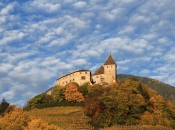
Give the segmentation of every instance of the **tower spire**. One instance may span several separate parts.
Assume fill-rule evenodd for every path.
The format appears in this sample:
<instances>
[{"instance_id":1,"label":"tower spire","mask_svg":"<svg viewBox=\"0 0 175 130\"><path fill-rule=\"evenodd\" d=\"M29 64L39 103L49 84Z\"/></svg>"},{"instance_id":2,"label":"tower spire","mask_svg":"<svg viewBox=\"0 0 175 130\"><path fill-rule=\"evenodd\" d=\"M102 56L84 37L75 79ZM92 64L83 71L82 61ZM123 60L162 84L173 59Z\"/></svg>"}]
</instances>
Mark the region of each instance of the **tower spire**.
<instances>
[{"instance_id":1,"label":"tower spire","mask_svg":"<svg viewBox=\"0 0 175 130\"><path fill-rule=\"evenodd\" d=\"M104 65L107 65L116 64L111 54L110 54L106 61L105 61Z\"/></svg>"}]
</instances>

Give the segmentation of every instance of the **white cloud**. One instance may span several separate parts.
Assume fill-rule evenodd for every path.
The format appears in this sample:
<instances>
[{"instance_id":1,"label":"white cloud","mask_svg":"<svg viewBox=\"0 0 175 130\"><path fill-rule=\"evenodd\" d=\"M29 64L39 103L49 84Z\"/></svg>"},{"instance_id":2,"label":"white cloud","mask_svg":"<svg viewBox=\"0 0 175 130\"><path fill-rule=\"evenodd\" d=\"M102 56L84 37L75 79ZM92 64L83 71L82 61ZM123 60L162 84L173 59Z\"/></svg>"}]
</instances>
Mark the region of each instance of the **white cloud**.
<instances>
[{"instance_id":1,"label":"white cloud","mask_svg":"<svg viewBox=\"0 0 175 130\"><path fill-rule=\"evenodd\" d=\"M126 26L128 27L124 27L126 28L120 31L119 30L119 34L128 33L132 33L134 31L134 27L130 26Z\"/></svg>"},{"instance_id":2,"label":"white cloud","mask_svg":"<svg viewBox=\"0 0 175 130\"><path fill-rule=\"evenodd\" d=\"M168 53L164 55L164 57L163 57L165 61L167 61L168 63L171 63L173 67L175 62L175 47L173 47L168 51ZM173 64L172 63L173 63Z\"/></svg>"},{"instance_id":3,"label":"white cloud","mask_svg":"<svg viewBox=\"0 0 175 130\"><path fill-rule=\"evenodd\" d=\"M14 62L18 62L20 60L24 59L28 57L36 54L38 52L33 51L31 52L26 52L22 53L21 51L21 53L11 54L6 54L6 58L8 59L5 59L9 61L7 62L13 63Z\"/></svg>"},{"instance_id":4,"label":"white cloud","mask_svg":"<svg viewBox=\"0 0 175 130\"><path fill-rule=\"evenodd\" d=\"M87 3L83 1L79 1L73 4L73 5L75 8L82 9L86 7Z\"/></svg>"},{"instance_id":5,"label":"white cloud","mask_svg":"<svg viewBox=\"0 0 175 130\"><path fill-rule=\"evenodd\" d=\"M4 8L0 11L0 14L3 15L9 15L10 12L13 11L14 5L14 3L10 3L12 4L9 4Z\"/></svg>"},{"instance_id":6,"label":"white cloud","mask_svg":"<svg viewBox=\"0 0 175 130\"><path fill-rule=\"evenodd\" d=\"M94 50L88 50L83 52L82 51L81 57L99 57L100 55L98 51Z\"/></svg>"},{"instance_id":7,"label":"white cloud","mask_svg":"<svg viewBox=\"0 0 175 130\"><path fill-rule=\"evenodd\" d=\"M6 73L15 66L11 65L13 64L6 63L2 63L1 65L0 63L0 75L2 73Z\"/></svg>"},{"instance_id":8,"label":"white cloud","mask_svg":"<svg viewBox=\"0 0 175 130\"><path fill-rule=\"evenodd\" d=\"M143 36L144 39L149 40L155 40L153 39L157 38L156 34L147 34Z\"/></svg>"},{"instance_id":9,"label":"white cloud","mask_svg":"<svg viewBox=\"0 0 175 130\"><path fill-rule=\"evenodd\" d=\"M11 100L13 99L15 95L14 91L9 91L2 93L1 97L5 98L6 96L6 99Z\"/></svg>"},{"instance_id":10,"label":"white cloud","mask_svg":"<svg viewBox=\"0 0 175 130\"><path fill-rule=\"evenodd\" d=\"M25 35L23 32L20 32L16 30L12 30L14 31L11 31L4 33L4 37L2 39L0 45L2 45L12 42L21 40Z\"/></svg>"},{"instance_id":11,"label":"white cloud","mask_svg":"<svg viewBox=\"0 0 175 130\"><path fill-rule=\"evenodd\" d=\"M126 65L130 62L132 61L129 59L125 59L127 60L119 61L118 60L117 64L121 65L119 66Z\"/></svg>"},{"instance_id":12,"label":"white cloud","mask_svg":"<svg viewBox=\"0 0 175 130\"><path fill-rule=\"evenodd\" d=\"M159 43L166 44L168 41L169 40L165 37L161 38L158 40Z\"/></svg>"},{"instance_id":13,"label":"white cloud","mask_svg":"<svg viewBox=\"0 0 175 130\"><path fill-rule=\"evenodd\" d=\"M128 66L119 66L121 65L117 66L117 70L119 71L118 74L122 72L126 72L129 68Z\"/></svg>"},{"instance_id":14,"label":"white cloud","mask_svg":"<svg viewBox=\"0 0 175 130\"><path fill-rule=\"evenodd\" d=\"M86 59L79 59L75 60L69 61L69 63L75 66L82 66L87 64L87 63Z\"/></svg>"},{"instance_id":15,"label":"white cloud","mask_svg":"<svg viewBox=\"0 0 175 130\"><path fill-rule=\"evenodd\" d=\"M149 77L153 77L159 80L175 85L174 79L175 77L174 73L174 53L175 17L171 17L174 15L175 0L163 1L156 0L154 1L125 0L121 1L116 0L104 1L97 0L89 1L65 0L58 1L52 0L35 0L21 3L15 2L0 2L0 67L0 75L1 79L0 86L0 93L5 96L9 96L9 102L12 102L16 104L22 104L30 98L44 91L56 83L55 81L59 75L60 77L62 72L66 73L76 68L89 69L93 72L100 67L111 52L118 65L118 72L123 73L141 75L145 75Z\"/></svg>"},{"instance_id":16,"label":"white cloud","mask_svg":"<svg viewBox=\"0 0 175 130\"><path fill-rule=\"evenodd\" d=\"M58 27L56 30L56 32L58 35L63 33L63 28L62 27Z\"/></svg>"},{"instance_id":17,"label":"white cloud","mask_svg":"<svg viewBox=\"0 0 175 130\"><path fill-rule=\"evenodd\" d=\"M103 20L112 21L114 21L116 19L116 15L112 13L108 12L101 12L99 15L99 19L101 22L101 19L103 23Z\"/></svg>"},{"instance_id":18,"label":"white cloud","mask_svg":"<svg viewBox=\"0 0 175 130\"><path fill-rule=\"evenodd\" d=\"M2 24L6 22L6 20L5 16L0 16L0 24Z\"/></svg>"},{"instance_id":19,"label":"white cloud","mask_svg":"<svg viewBox=\"0 0 175 130\"><path fill-rule=\"evenodd\" d=\"M150 70L144 69L139 73L144 76L145 76L149 74L150 72Z\"/></svg>"},{"instance_id":20,"label":"white cloud","mask_svg":"<svg viewBox=\"0 0 175 130\"><path fill-rule=\"evenodd\" d=\"M135 0L124 0L121 2L129 4L137 1Z\"/></svg>"},{"instance_id":21,"label":"white cloud","mask_svg":"<svg viewBox=\"0 0 175 130\"><path fill-rule=\"evenodd\" d=\"M54 13L60 10L61 9L61 5L59 4L51 3L47 3L43 1L36 1L36 0L32 2L31 5L35 8L36 8L45 12L52 13Z\"/></svg>"}]
</instances>

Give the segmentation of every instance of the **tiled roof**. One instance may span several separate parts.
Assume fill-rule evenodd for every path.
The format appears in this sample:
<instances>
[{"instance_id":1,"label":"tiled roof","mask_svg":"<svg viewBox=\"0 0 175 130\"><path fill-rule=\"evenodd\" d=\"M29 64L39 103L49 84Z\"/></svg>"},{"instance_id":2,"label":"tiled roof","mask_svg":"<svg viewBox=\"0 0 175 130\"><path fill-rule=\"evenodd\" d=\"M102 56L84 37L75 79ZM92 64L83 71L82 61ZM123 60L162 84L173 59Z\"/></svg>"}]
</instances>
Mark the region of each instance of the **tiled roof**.
<instances>
[{"instance_id":1,"label":"tiled roof","mask_svg":"<svg viewBox=\"0 0 175 130\"><path fill-rule=\"evenodd\" d=\"M105 65L107 65L116 64L114 60L111 55L111 53L104 64Z\"/></svg>"},{"instance_id":2,"label":"tiled roof","mask_svg":"<svg viewBox=\"0 0 175 130\"><path fill-rule=\"evenodd\" d=\"M95 72L93 75L105 74L104 73L104 67L102 66L96 71Z\"/></svg>"}]
</instances>

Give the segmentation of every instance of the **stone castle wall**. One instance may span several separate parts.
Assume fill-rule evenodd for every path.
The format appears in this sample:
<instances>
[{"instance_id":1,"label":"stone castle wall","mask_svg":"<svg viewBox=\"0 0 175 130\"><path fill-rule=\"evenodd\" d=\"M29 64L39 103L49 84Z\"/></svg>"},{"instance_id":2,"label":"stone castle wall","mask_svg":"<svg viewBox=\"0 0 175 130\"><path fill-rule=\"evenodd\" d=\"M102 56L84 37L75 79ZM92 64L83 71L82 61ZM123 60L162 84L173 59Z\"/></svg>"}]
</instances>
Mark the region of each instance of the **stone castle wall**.
<instances>
[{"instance_id":1,"label":"stone castle wall","mask_svg":"<svg viewBox=\"0 0 175 130\"><path fill-rule=\"evenodd\" d=\"M61 77L57 79L57 85L61 86L65 86L67 84L71 82L75 82L79 84L80 85L81 85L86 82L91 82L91 72L88 70L79 70L75 71L71 73Z\"/></svg>"}]
</instances>

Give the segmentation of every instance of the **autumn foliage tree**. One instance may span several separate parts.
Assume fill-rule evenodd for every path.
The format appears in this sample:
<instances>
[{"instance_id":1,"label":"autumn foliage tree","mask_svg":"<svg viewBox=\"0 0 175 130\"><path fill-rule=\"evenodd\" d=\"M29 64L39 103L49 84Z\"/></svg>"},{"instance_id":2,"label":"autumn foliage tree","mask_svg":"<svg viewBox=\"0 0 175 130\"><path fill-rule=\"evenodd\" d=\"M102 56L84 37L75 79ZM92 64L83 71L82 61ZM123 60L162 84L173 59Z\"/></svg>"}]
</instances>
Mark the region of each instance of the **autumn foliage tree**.
<instances>
[{"instance_id":1,"label":"autumn foliage tree","mask_svg":"<svg viewBox=\"0 0 175 130\"><path fill-rule=\"evenodd\" d=\"M111 126L115 124L126 125L132 125L139 124L146 125L144 124L151 125L160 125L175 128L175 108L174 104L171 103L166 100L155 91L151 89L147 86L143 84L136 80L130 79L124 81L113 84L109 86L94 85L90 87L89 88L89 95L86 99L85 104L83 109L85 114L86 115L91 118L90 123L95 127L106 127Z\"/></svg>"},{"instance_id":2,"label":"autumn foliage tree","mask_svg":"<svg viewBox=\"0 0 175 130\"><path fill-rule=\"evenodd\" d=\"M59 128L53 125L48 125L48 123L45 123L40 119L33 118L29 116L20 108L13 106L9 106L6 110L3 117L0 117L0 130L59 130Z\"/></svg>"},{"instance_id":3,"label":"autumn foliage tree","mask_svg":"<svg viewBox=\"0 0 175 130\"><path fill-rule=\"evenodd\" d=\"M83 102L85 100L82 94L82 93L79 92L78 88L79 88L77 83L70 83L66 85L65 95L65 99L71 102Z\"/></svg>"}]
</instances>

